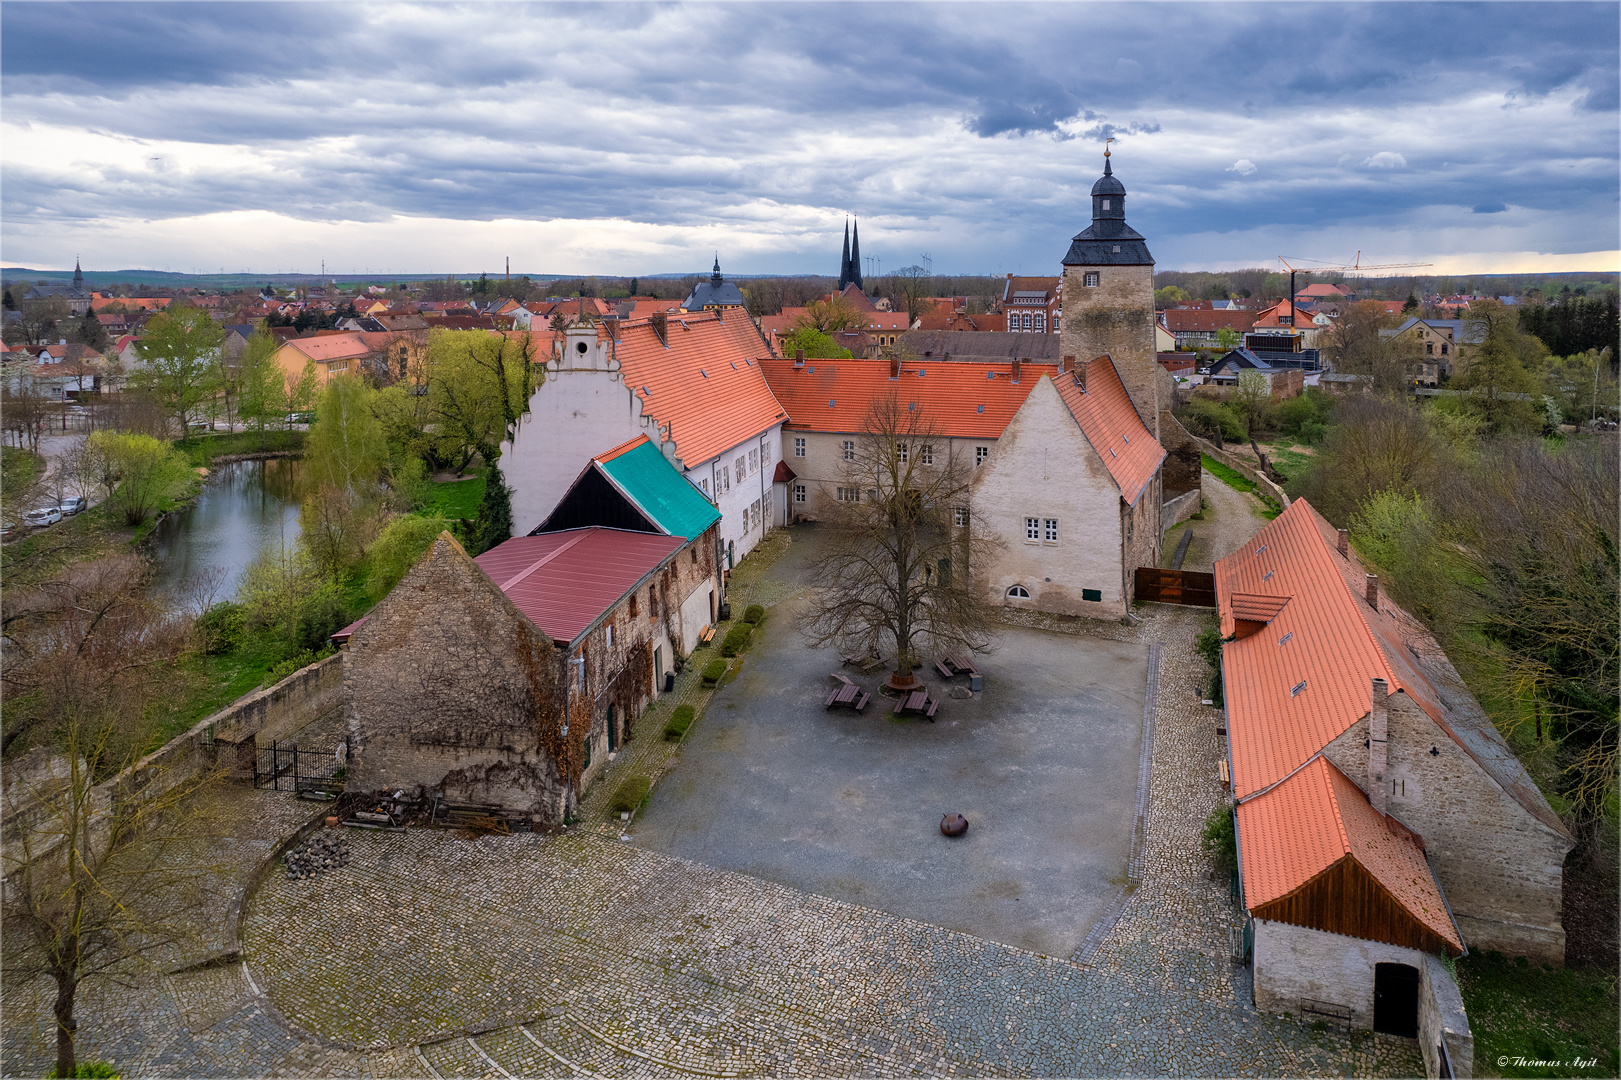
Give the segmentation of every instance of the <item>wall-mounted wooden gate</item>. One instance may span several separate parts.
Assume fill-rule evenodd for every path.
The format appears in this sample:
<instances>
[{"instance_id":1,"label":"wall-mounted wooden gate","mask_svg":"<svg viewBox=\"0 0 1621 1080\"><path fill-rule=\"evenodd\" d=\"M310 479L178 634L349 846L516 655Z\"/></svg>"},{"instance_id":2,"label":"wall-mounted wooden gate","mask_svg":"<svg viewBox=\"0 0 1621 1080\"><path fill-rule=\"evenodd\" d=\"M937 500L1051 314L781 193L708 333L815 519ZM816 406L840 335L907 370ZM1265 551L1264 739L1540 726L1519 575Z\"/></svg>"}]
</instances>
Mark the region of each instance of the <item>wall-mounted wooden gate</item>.
<instances>
[{"instance_id":1,"label":"wall-mounted wooden gate","mask_svg":"<svg viewBox=\"0 0 1621 1080\"><path fill-rule=\"evenodd\" d=\"M1216 607L1214 574L1203 572L1165 569L1144 566L1136 569L1135 578L1136 600L1143 602L1156 602L1191 606Z\"/></svg>"}]
</instances>

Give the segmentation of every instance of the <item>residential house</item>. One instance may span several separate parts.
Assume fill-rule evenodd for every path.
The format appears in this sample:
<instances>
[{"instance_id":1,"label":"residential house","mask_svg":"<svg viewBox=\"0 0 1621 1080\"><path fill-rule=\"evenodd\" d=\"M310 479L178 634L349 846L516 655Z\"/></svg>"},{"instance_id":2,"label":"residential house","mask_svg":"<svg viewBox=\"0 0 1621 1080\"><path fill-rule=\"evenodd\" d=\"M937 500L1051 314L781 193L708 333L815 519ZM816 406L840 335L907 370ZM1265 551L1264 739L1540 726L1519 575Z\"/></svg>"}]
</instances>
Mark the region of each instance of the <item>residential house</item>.
<instances>
[{"instance_id":1,"label":"residential house","mask_svg":"<svg viewBox=\"0 0 1621 1080\"><path fill-rule=\"evenodd\" d=\"M1227 763L1236 810L1242 904L1253 920L1254 992L1257 1009L1344 1016L1353 1027L1416 1032L1415 988L1457 999L1442 961L1470 949L1494 949L1556 963L1563 959L1565 935L1561 923L1562 864L1574 841L1430 634L1384 592L1337 531L1304 500L1297 500L1237 552L1217 562L1215 573L1221 624ZM1467 1050L1467 1023L1450 1035L1431 1029L1420 1046L1429 1056L1444 1037L1454 1058Z\"/></svg>"},{"instance_id":2,"label":"residential house","mask_svg":"<svg viewBox=\"0 0 1621 1080\"><path fill-rule=\"evenodd\" d=\"M1456 372L1462 347L1479 344L1484 334L1483 326L1464 320L1425 319L1410 317L1397 328L1380 330L1380 337L1392 340L1414 339L1422 349L1423 363L1437 365L1440 374L1449 377ZM1436 386L1439 379L1432 378L1426 381L1420 376L1414 375L1429 386Z\"/></svg>"},{"instance_id":3,"label":"residential house","mask_svg":"<svg viewBox=\"0 0 1621 1080\"><path fill-rule=\"evenodd\" d=\"M1119 617L1132 602L1135 566L1158 563L1162 451L1135 412L1111 360L1104 357L1075 369L1065 359L1054 365L904 360L898 357L889 362L761 360L768 384L789 415L782 434L788 448L778 479L789 502L781 520L817 519L839 502L860 501L864 493L847 477L847 463L856 459L872 403L892 396L921 411L940 441L919 448L925 464L955 462L974 473L962 514L1002 544L991 565L971 569L976 581L996 603L1064 613Z\"/></svg>"},{"instance_id":4,"label":"residential house","mask_svg":"<svg viewBox=\"0 0 1621 1080\"><path fill-rule=\"evenodd\" d=\"M928 331L985 332L1008 333L1007 314L1002 311L973 314L967 312L965 306L938 304L920 316L916 329Z\"/></svg>"},{"instance_id":5,"label":"residential house","mask_svg":"<svg viewBox=\"0 0 1621 1080\"><path fill-rule=\"evenodd\" d=\"M1250 331L1256 320L1256 313L1237 309L1189 308L1179 307L1166 310L1160 313L1165 330L1174 338L1175 348L1191 350L1219 348L1220 331L1227 330L1242 335Z\"/></svg>"},{"instance_id":6,"label":"residential house","mask_svg":"<svg viewBox=\"0 0 1621 1080\"><path fill-rule=\"evenodd\" d=\"M367 375L392 382L410 379L421 381L421 365L426 357L427 337L425 332L354 332L326 331L285 341L275 355L275 361L287 377L295 380L302 377L307 365L313 365L319 386L324 386L334 376L345 374Z\"/></svg>"},{"instance_id":7,"label":"residential house","mask_svg":"<svg viewBox=\"0 0 1621 1080\"><path fill-rule=\"evenodd\" d=\"M1305 368L1297 364L1273 363L1274 355L1239 348L1231 350L1209 367L1209 383L1225 386L1236 386L1240 372L1249 371L1257 372L1265 379L1274 401L1298 396L1304 389Z\"/></svg>"},{"instance_id":8,"label":"residential house","mask_svg":"<svg viewBox=\"0 0 1621 1080\"><path fill-rule=\"evenodd\" d=\"M1046 333L1059 333L1061 326L1062 313L1061 302L1061 277L1017 277L1008 273L1000 305L1007 321L1007 332Z\"/></svg>"},{"instance_id":9,"label":"residential house","mask_svg":"<svg viewBox=\"0 0 1621 1080\"><path fill-rule=\"evenodd\" d=\"M743 309L727 306L718 309L623 323L578 322L566 330L512 442L503 445L501 467L510 490L515 533L526 533L545 521L574 479L573 469L562 464L582 460L607 441L627 441L644 434L718 507L723 517L718 528L722 567L729 570L774 526L771 479L780 453L781 423L786 417L761 375L758 358L770 350Z\"/></svg>"}]
</instances>

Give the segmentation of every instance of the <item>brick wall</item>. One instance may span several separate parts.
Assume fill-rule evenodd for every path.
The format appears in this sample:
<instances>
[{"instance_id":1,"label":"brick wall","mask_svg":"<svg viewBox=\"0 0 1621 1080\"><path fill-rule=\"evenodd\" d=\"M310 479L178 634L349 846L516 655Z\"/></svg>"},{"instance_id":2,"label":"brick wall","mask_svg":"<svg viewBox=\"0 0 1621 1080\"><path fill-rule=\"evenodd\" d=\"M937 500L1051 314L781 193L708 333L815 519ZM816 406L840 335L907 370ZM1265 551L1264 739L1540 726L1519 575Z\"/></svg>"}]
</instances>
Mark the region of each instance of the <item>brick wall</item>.
<instances>
[{"instance_id":1,"label":"brick wall","mask_svg":"<svg viewBox=\"0 0 1621 1080\"><path fill-rule=\"evenodd\" d=\"M1467 944L1471 949L1488 948L1563 963L1564 933L1561 922L1562 864L1572 842L1530 814L1504 790L1403 691L1389 696L1386 786L1387 812L1422 836L1428 856ZM1366 790L1368 723L1366 717L1329 744L1324 755Z\"/></svg>"}]
</instances>

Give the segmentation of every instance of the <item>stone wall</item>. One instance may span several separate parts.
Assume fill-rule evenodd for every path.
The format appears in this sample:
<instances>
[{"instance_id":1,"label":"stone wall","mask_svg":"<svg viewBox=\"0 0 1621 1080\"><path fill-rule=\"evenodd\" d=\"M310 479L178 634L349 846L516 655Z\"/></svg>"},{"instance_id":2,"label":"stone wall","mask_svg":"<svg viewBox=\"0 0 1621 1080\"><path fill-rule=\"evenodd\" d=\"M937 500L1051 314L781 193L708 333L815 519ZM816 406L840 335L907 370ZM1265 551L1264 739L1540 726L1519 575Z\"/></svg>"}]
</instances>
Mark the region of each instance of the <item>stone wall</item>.
<instances>
[{"instance_id":1,"label":"stone wall","mask_svg":"<svg viewBox=\"0 0 1621 1080\"><path fill-rule=\"evenodd\" d=\"M269 688L254 693L210 717L215 741L238 746L268 746L271 742L286 739L311 722L342 707L342 672L343 654L339 653L300 669Z\"/></svg>"},{"instance_id":2,"label":"stone wall","mask_svg":"<svg viewBox=\"0 0 1621 1080\"><path fill-rule=\"evenodd\" d=\"M398 788L418 797L438 791L449 801L496 804L528 812L545 823L560 820L571 811L576 792L568 774L562 729L567 710L565 656L524 616L448 534L442 534L350 638L343 665L344 707L350 742L349 789L364 792ZM574 740L583 744L585 730L576 728Z\"/></svg>"},{"instance_id":3,"label":"stone wall","mask_svg":"<svg viewBox=\"0 0 1621 1080\"><path fill-rule=\"evenodd\" d=\"M1428 1077L1441 1077L1439 1046L1444 1041L1454 1078L1472 1078L1474 1049L1472 1033L1460 991L1450 971L1437 956L1427 955L1422 969L1419 1005L1419 1041Z\"/></svg>"},{"instance_id":4,"label":"stone wall","mask_svg":"<svg viewBox=\"0 0 1621 1080\"><path fill-rule=\"evenodd\" d=\"M1194 489L1164 500L1161 511L1160 524L1162 534L1177 524L1187 520L1200 511L1202 504L1202 490Z\"/></svg>"},{"instance_id":5,"label":"stone wall","mask_svg":"<svg viewBox=\"0 0 1621 1080\"><path fill-rule=\"evenodd\" d=\"M1143 491L1135 505L1122 507L1121 511L1124 540L1123 587L1128 606L1135 601L1135 569L1140 566L1158 566L1160 562L1164 532L1162 517L1162 501L1163 481L1161 475L1156 474Z\"/></svg>"},{"instance_id":6,"label":"stone wall","mask_svg":"<svg viewBox=\"0 0 1621 1080\"><path fill-rule=\"evenodd\" d=\"M1258 918L1253 923L1254 996L1256 1009L1268 1012L1300 1014L1307 1001L1325 1002L1352 1010L1352 1026L1363 1031L1372 1029L1376 968L1377 963L1401 963L1417 968L1422 974L1428 954L1406 948Z\"/></svg>"},{"instance_id":7,"label":"stone wall","mask_svg":"<svg viewBox=\"0 0 1621 1080\"><path fill-rule=\"evenodd\" d=\"M1190 437L1199 450L1256 483L1261 490L1279 503L1280 507L1287 508L1292 500L1280 486L1258 471L1255 466L1201 438L1194 436Z\"/></svg>"},{"instance_id":8,"label":"stone wall","mask_svg":"<svg viewBox=\"0 0 1621 1080\"><path fill-rule=\"evenodd\" d=\"M1490 948L1562 964L1565 934L1561 924L1562 866L1572 841L1533 816L1502 788L1403 691L1388 697L1386 812L1420 835L1465 942L1472 949ZM1368 722L1365 717L1328 745L1324 755L1363 788L1368 789Z\"/></svg>"}]
</instances>

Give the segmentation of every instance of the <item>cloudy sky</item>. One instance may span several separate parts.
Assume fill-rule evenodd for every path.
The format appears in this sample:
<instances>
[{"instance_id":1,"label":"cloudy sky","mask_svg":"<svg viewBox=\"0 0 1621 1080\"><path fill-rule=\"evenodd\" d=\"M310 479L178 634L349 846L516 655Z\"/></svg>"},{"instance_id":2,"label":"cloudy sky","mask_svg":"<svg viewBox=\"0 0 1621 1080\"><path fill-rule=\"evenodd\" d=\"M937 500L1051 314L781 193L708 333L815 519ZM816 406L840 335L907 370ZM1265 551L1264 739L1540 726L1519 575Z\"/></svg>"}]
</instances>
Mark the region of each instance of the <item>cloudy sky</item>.
<instances>
[{"instance_id":1,"label":"cloudy sky","mask_svg":"<svg viewBox=\"0 0 1621 1080\"><path fill-rule=\"evenodd\" d=\"M166 269L371 272L500 271L543 273L660 273L706 268L714 250L734 273L835 273L844 215L860 214L863 252L890 270L931 257L936 273L1055 273L1070 236L1089 222L1087 190L1100 171L1102 140L1110 135L1130 218L1166 270L1274 265L1279 254L1323 261L1428 262L1441 272L1617 269L1621 25L1616 4L916 4L526 5L7 3L0 5L0 255L8 266Z\"/></svg>"}]
</instances>

